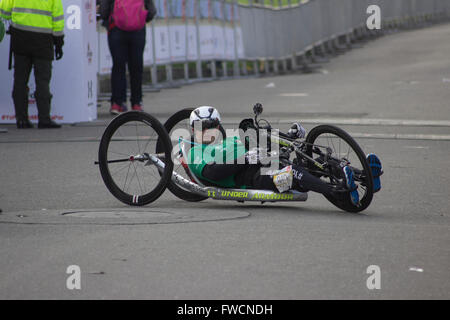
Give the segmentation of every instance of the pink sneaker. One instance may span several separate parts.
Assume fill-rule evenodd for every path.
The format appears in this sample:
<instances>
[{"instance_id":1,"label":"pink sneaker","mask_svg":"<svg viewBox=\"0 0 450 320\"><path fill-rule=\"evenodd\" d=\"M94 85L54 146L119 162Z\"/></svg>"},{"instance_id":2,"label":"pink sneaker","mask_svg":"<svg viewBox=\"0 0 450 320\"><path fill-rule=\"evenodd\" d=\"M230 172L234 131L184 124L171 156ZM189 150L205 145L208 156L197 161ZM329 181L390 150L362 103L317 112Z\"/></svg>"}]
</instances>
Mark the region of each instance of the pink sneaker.
<instances>
[{"instance_id":1,"label":"pink sneaker","mask_svg":"<svg viewBox=\"0 0 450 320\"><path fill-rule=\"evenodd\" d=\"M116 115L120 114L127 111L127 107L125 105L121 106L115 103L114 102L111 106L110 111L111 114Z\"/></svg>"},{"instance_id":2,"label":"pink sneaker","mask_svg":"<svg viewBox=\"0 0 450 320\"><path fill-rule=\"evenodd\" d=\"M110 113L114 115L118 115L118 114L122 113L122 107L119 105L115 103L114 102L111 106L110 111Z\"/></svg>"},{"instance_id":3,"label":"pink sneaker","mask_svg":"<svg viewBox=\"0 0 450 320\"><path fill-rule=\"evenodd\" d=\"M135 111L143 111L142 106L139 104L135 104L132 106L132 110Z\"/></svg>"}]
</instances>

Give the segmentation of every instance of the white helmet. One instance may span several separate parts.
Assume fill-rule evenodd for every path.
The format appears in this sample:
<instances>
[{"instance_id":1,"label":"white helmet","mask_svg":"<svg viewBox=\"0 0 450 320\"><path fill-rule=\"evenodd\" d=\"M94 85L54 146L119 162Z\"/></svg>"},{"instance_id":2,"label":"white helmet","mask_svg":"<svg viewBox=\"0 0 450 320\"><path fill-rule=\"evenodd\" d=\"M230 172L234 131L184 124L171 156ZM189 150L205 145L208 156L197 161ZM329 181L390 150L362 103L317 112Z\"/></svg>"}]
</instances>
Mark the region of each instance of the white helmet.
<instances>
[{"instance_id":1,"label":"white helmet","mask_svg":"<svg viewBox=\"0 0 450 320\"><path fill-rule=\"evenodd\" d=\"M194 127L194 122L196 121L200 121L202 125L202 129L207 129L214 128L220 125L221 118L219 112L214 108L210 106L202 106L195 109L191 112L190 119L190 124L193 129Z\"/></svg>"}]
</instances>

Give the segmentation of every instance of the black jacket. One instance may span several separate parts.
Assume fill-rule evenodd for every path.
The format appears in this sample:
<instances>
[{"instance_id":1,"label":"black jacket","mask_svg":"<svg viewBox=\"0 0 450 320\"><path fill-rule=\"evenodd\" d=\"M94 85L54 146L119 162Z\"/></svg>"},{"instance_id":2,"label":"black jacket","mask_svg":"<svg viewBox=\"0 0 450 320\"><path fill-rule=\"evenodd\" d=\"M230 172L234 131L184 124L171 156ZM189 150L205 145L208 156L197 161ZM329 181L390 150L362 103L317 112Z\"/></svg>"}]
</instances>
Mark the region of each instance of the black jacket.
<instances>
[{"instance_id":1,"label":"black jacket","mask_svg":"<svg viewBox=\"0 0 450 320\"><path fill-rule=\"evenodd\" d=\"M12 49L15 54L34 57L49 60L54 60L54 46L63 46L64 42L64 36L59 36L57 37L50 34L27 31L20 30L15 28L11 26L9 30L11 35L11 43Z\"/></svg>"},{"instance_id":2,"label":"black jacket","mask_svg":"<svg viewBox=\"0 0 450 320\"><path fill-rule=\"evenodd\" d=\"M100 17L103 21L103 26L107 27L108 29L109 19L113 11L114 7L115 0L101 0L99 1L100 5ZM148 22L152 20L156 14L156 8L153 2L153 0L144 0L144 4L146 9L148 12L146 20Z\"/></svg>"}]
</instances>

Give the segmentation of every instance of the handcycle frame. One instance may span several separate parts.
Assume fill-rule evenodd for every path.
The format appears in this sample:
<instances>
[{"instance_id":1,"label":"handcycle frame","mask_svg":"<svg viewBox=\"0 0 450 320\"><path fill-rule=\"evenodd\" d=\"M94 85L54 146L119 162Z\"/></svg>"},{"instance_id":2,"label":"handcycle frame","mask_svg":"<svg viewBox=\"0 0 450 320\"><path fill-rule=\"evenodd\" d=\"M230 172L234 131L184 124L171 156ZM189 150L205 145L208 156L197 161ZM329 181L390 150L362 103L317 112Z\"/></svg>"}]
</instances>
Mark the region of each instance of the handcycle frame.
<instances>
[{"instance_id":1,"label":"handcycle frame","mask_svg":"<svg viewBox=\"0 0 450 320\"><path fill-rule=\"evenodd\" d=\"M258 189L244 189L228 188L209 186L204 185L193 175L188 166L185 166L185 169L195 182L190 181L174 171L172 171L171 181L174 183L187 190L201 196L216 200L233 200L242 202L247 201L275 202L282 201L306 201L309 195L305 192L300 192L293 190L283 193L278 193L270 190ZM165 167L165 163L155 155L145 155L148 160L147 165L153 164L160 170L164 170Z\"/></svg>"}]
</instances>

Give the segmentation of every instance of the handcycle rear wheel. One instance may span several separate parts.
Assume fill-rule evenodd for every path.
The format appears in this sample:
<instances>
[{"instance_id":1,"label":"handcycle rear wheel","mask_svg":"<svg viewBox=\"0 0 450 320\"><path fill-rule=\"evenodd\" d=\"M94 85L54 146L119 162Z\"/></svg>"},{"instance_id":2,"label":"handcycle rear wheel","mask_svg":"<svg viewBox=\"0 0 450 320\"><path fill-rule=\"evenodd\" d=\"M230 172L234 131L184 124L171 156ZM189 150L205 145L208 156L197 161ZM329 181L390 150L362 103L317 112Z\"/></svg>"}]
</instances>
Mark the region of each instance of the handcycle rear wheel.
<instances>
[{"instance_id":1,"label":"handcycle rear wheel","mask_svg":"<svg viewBox=\"0 0 450 320\"><path fill-rule=\"evenodd\" d=\"M366 209L371 203L373 196L373 180L371 171L366 159L365 155L360 147L352 137L343 130L337 127L329 125L319 125L311 130L306 138L307 148L307 154L311 157L315 157L313 150L315 145L327 146L332 152L331 156L349 163L348 165L353 169L355 178L355 183L358 187L358 191L360 202L360 206L356 206L352 204L349 196L342 199L338 199L331 196L324 196L337 207L348 212L360 212ZM330 178L321 177L329 183L334 183Z\"/></svg>"},{"instance_id":2,"label":"handcycle rear wheel","mask_svg":"<svg viewBox=\"0 0 450 320\"><path fill-rule=\"evenodd\" d=\"M167 186L172 174L173 166L171 158L172 146L164 126L154 117L144 112L131 111L122 114L113 119L106 129L101 139L98 156L101 175L104 182L108 189L117 199L126 204L136 206L142 206L150 203L159 198ZM149 159L150 155L156 156L166 164L161 173ZM156 141L162 141L159 152L156 152Z\"/></svg>"},{"instance_id":3,"label":"handcycle rear wheel","mask_svg":"<svg viewBox=\"0 0 450 320\"><path fill-rule=\"evenodd\" d=\"M164 126L169 136L173 150L174 164L174 171L181 175L186 179L191 180L183 166L187 163L181 163L178 156L179 148L178 146L179 142L180 134L187 138L191 134L190 132L189 117L194 108L185 108L175 113L165 122ZM168 188L174 195L180 199L191 202L198 202L209 198L203 196L192 193L192 192L181 187L172 181L169 181ZM158 141L155 151L159 152L163 148L162 142ZM178 135L177 130L181 130Z\"/></svg>"}]
</instances>

